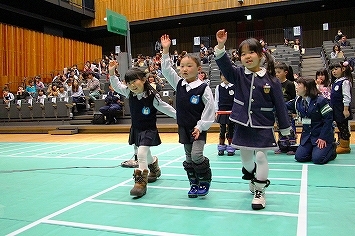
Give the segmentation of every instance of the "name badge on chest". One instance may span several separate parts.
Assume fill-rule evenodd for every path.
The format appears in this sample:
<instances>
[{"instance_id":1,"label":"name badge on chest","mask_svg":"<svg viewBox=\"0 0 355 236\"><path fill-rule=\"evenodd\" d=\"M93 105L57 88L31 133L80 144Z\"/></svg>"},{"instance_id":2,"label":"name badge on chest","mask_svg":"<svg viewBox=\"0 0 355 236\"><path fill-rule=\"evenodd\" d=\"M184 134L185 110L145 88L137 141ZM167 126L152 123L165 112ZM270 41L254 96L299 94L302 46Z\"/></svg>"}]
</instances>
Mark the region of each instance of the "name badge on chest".
<instances>
[{"instance_id":1,"label":"name badge on chest","mask_svg":"<svg viewBox=\"0 0 355 236\"><path fill-rule=\"evenodd\" d=\"M311 123L311 119L309 118L302 118L302 124L310 125Z\"/></svg>"}]
</instances>

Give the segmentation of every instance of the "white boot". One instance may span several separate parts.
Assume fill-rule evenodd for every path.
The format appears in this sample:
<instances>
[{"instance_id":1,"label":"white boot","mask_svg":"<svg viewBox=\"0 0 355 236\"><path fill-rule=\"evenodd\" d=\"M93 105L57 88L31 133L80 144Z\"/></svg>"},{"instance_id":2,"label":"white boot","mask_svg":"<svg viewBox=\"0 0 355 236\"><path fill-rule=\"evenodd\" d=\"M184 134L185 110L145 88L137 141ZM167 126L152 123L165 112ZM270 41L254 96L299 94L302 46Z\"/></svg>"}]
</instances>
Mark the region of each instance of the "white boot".
<instances>
[{"instance_id":1,"label":"white boot","mask_svg":"<svg viewBox=\"0 0 355 236\"><path fill-rule=\"evenodd\" d=\"M264 181L260 181L256 179L254 179L250 182L254 183L254 197L252 201L252 208L253 210L257 210L264 209L266 205L265 192L265 188L269 186L270 182L269 180Z\"/></svg>"}]
</instances>

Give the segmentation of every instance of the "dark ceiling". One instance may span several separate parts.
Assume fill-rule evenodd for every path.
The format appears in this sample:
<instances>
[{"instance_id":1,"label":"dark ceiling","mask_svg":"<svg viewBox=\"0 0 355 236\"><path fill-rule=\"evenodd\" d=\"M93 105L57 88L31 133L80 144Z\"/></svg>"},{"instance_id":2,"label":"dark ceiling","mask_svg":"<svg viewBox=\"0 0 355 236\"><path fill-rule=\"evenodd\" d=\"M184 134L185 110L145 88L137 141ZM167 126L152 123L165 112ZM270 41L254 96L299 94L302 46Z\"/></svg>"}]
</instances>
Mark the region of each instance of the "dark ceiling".
<instances>
[{"instance_id":1,"label":"dark ceiling","mask_svg":"<svg viewBox=\"0 0 355 236\"><path fill-rule=\"evenodd\" d=\"M246 19L245 15L250 14L256 19L261 19L272 16L284 15L320 11L332 10L339 8L354 7L353 1L344 0L335 4L332 0L293 0L291 1L281 1L276 3L241 7L237 8L175 16L158 18L140 21L130 22L130 29L132 34L140 32L144 32L163 29L168 29L198 25L235 21L242 21ZM81 20L90 19L90 17L84 14L80 14L48 2L41 0L33 0L29 1L21 0L10 0L8 1L0 1L0 22L43 32L44 27L50 27L63 32L63 37L71 38L83 41L90 41L89 38L94 37L104 37L114 35L106 31L106 26L86 29L81 26Z\"/></svg>"}]
</instances>

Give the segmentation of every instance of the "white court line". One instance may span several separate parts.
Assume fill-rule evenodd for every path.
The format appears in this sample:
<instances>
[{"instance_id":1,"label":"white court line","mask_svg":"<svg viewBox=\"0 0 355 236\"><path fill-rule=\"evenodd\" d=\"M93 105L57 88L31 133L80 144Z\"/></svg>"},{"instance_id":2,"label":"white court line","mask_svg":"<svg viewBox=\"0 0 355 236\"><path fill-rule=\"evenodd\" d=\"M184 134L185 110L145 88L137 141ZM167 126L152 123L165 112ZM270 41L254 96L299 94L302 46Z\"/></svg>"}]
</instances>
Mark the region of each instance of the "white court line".
<instances>
[{"instance_id":1,"label":"white court line","mask_svg":"<svg viewBox=\"0 0 355 236\"><path fill-rule=\"evenodd\" d=\"M132 178L129 179L124 181L120 183L88 197L75 203L68 206L62 209L44 217L25 226L19 229L8 234L6 235L9 236L14 236L19 234L36 226L49 220L49 219L61 214L74 208L97 197L115 189L126 184L127 183L133 180ZM175 161L177 161L183 158L185 158L185 155L168 162L160 167L162 167L170 164Z\"/></svg>"},{"instance_id":2,"label":"white court line","mask_svg":"<svg viewBox=\"0 0 355 236\"><path fill-rule=\"evenodd\" d=\"M243 177L239 176L212 176L213 179L240 179ZM292 181L301 181L301 179L297 178L267 178L270 180L275 180ZM163 176L180 177L186 177L186 175L172 174L163 174Z\"/></svg>"},{"instance_id":3,"label":"white court line","mask_svg":"<svg viewBox=\"0 0 355 236\"><path fill-rule=\"evenodd\" d=\"M90 155L85 156L84 159L90 158L90 157L99 155L103 155L105 153L115 151L119 151L117 150L123 149L129 147L129 145L125 144L127 145L124 145L110 149L105 150L100 152L96 152ZM100 147L101 149L101 146Z\"/></svg>"},{"instance_id":4,"label":"white court line","mask_svg":"<svg viewBox=\"0 0 355 236\"><path fill-rule=\"evenodd\" d=\"M32 151L36 151L35 152L40 154L37 155L43 155L43 153L39 151L44 150L44 151L48 150L48 146L44 145L46 144L39 143L35 143L38 145L30 145L30 146L26 144L23 148L13 150L12 154L6 155L10 157L15 156L17 156L22 154L26 154L29 149ZM64 144L57 143L59 144L56 145L60 146L64 146ZM26 150L22 152L19 152L17 151L22 149ZM22 157L26 157L24 156L22 155Z\"/></svg>"},{"instance_id":5,"label":"white court line","mask_svg":"<svg viewBox=\"0 0 355 236\"><path fill-rule=\"evenodd\" d=\"M252 193L248 190L235 190L219 189L211 188L210 187L209 192L215 192L234 193L247 193L251 194ZM149 186L149 188L158 189L177 190L186 191L186 192L190 189L188 188L173 187L155 186ZM298 196L301 194L297 192L281 192L267 191L267 194L270 195L294 195ZM121 187L133 187L130 185L124 185Z\"/></svg>"},{"instance_id":6,"label":"white court line","mask_svg":"<svg viewBox=\"0 0 355 236\"><path fill-rule=\"evenodd\" d=\"M307 198L308 190L307 192L308 178L308 165L303 165L302 172L302 179L300 189L300 193L299 208L298 212L299 212L297 228L297 236L306 236L307 234Z\"/></svg>"},{"instance_id":7,"label":"white court line","mask_svg":"<svg viewBox=\"0 0 355 236\"><path fill-rule=\"evenodd\" d=\"M227 168L221 167L211 167L212 170L240 170L243 168L237 167L236 168L230 167L225 167ZM276 171L293 172L300 172L303 170L287 169L268 169L271 171ZM169 166L165 168L170 168L181 169L181 166Z\"/></svg>"},{"instance_id":8,"label":"white court line","mask_svg":"<svg viewBox=\"0 0 355 236\"><path fill-rule=\"evenodd\" d=\"M86 152L94 149L103 148L107 146L109 146L112 144L103 144L99 146L96 146L91 144L90 143L89 148L84 148L80 150L73 152L68 153L61 155L58 156L66 156L79 153L84 153ZM71 146L70 148L72 148ZM75 147L76 149L76 146Z\"/></svg>"},{"instance_id":9,"label":"white court line","mask_svg":"<svg viewBox=\"0 0 355 236\"><path fill-rule=\"evenodd\" d=\"M109 200L105 200L89 199L90 202L104 203L109 204L123 205L130 206L139 206L148 207L169 209L186 210L204 211L209 212L213 212L234 213L244 214L259 215L268 215L281 216L294 217L298 217L298 214L283 212L272 212L268 211L242 210L231 209L215 208L192 207L190 206L177 206L171 205L157 204L145 203L129 202L117 201Z\"/></svg>"},{"instance_id":10,"label":"white court line","mask_svg":"<svg viewBox=\"0 0 355 236\"><path fill-rule=\"evenodd\" d=\"M7 156L6 152L7 153L11 153L19 151L17 150L27 149L28 151L28 146L26 144L20 143L3 143L8 147L10 148L7 150L1 150L1 155L5 155L4 154ZM39 143L36 143L37 145L32 145L31 148L33 147L36 151L36 147L38 146L42 147L43 145Z\"/></svg>"},{"instance_id":11,"label":"white court line","mask_svg":"<svg viewBox=\"0 0 355 236\"><path fill-rule=\"evenodd\" d=\"M56 220L46 220L42 223L52 224L53 225L58 225L67 226L86 229L100 230L107 231L123 233L139 235L144 235L165 236L193 236L189 234L181 234L165 232L147 230L143 230L131 228L127 228L111 226L107 226L94 224L79 223L73 222L64 221Z\"/></svg>"}]
</instances>

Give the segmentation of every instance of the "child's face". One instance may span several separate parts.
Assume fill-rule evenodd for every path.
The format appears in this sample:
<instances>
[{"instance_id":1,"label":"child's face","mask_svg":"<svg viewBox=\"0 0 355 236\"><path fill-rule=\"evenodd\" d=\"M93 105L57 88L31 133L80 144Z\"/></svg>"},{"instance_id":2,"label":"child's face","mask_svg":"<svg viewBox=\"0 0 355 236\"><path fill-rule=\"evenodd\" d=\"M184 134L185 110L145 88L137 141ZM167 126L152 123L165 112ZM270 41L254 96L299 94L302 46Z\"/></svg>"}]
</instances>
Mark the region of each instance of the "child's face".
<instances>
[{"instance_id":1,"label":"child's face","mask_svg":"<svg viewBox=\"0 0 355 236\"><path fill-rule=\"evenodd\" d=\"M43 95L44 92L40 90L38 93L39 95Z\"/></svg>"},{"instance_id":2,"label":"child's face","mask_svg":"<svg viewBox=\"0 0 355 236\"><path fill-rule=\"evenodd\" d=\"M59 90L62 94L65 90L64 87L60 87Z\"/></svg>"},{"instance_id":3,"label":"child's face","mask_svg":"<svg viewBox=\"0 0 355 236\"><path fill-rule=\"evenodd\" d=\"M187 82L191 82L195 81L198 74L198 72L201 68L200 66L198 67L196 63L192 58L188 57L183 57L180 63L180 74Z\"/></svg>"},{"instance_id":4,"label":"child's face","mask_svg":"<svg viewBox=\"0 0 355 236\"><path fill-rule=\"evenodd\" d=\"M155 81L154 77L149 77L148 79L150 83L153 83Z\"/></svg>"},{"instance_id":5,"label":"child's face","mask_svg":"<svg viewBox=\"0 0 355 236\"><path fill-rule=\"evenodd\" d=\"M306 88L303 83L297 83L296 90L296 94L299 96L303 96L301 97L305 96L306 92Z\"/></svg>"},{"instance_id":6,"label":"child's face","mask_svg":"<svg viewBox=\"0 0 355 236\"><path fill-rule=\"evenodd\" d=\"M251 71L254 72L256 72L260 70L260 61L262 57L263 56L259 55L254 51L252 51L250 50L248 45L244 45L242 48L241 55L240 59L242 64Z\"/></svg>"},{"instance_id":7,"label":"child's face","mask_svg":"<svg viewBox=\"0 0 355 236\"><path fill-rule=\"evenodd\" d=\"M276 68L275 70L276 76L279 80L283 80L282 81L286 79L287 73L288 72L284 70L279 68Z\"/></svg>"},{"instance_id":8,"label":"child's face","mask_svg":"<svg viewBox=\"0 0 355 236\"><path fill-rule=\"evenodd\" d=\"M331 72L332 72L332 75L337 78L341 78L342 77L342 73L343 71L341 67L334 67Z\"/></svg>"},{"instance_id":9,"label":"child's face","mask_svg":"<svg viewBox=\"0 0 355 236\"><path fill-rule=\"evenodd\" d=\"M320 85L321 83L322 85L325 79L325 75L323 75L319 74L318 76L317 74L316 80L316 84Z\"/></svg>"},{"instance_id":10,"label":"child's face","mask_svg":"<svg viewBox=\"0 0 355 236\"><path fill-rule=\"evenodd\" d=\"M141 79L136 79L131 81L127 83L126 83L128 87L134 94L138 94L143 93L144 89L144 84L146 80L147 79L143 78Z\"/></svg>"}]
</instances>

